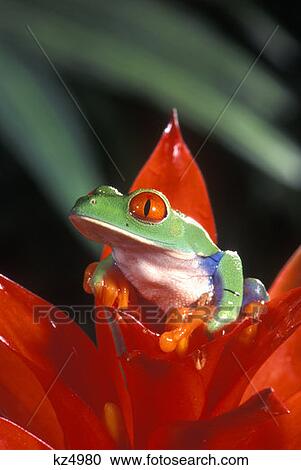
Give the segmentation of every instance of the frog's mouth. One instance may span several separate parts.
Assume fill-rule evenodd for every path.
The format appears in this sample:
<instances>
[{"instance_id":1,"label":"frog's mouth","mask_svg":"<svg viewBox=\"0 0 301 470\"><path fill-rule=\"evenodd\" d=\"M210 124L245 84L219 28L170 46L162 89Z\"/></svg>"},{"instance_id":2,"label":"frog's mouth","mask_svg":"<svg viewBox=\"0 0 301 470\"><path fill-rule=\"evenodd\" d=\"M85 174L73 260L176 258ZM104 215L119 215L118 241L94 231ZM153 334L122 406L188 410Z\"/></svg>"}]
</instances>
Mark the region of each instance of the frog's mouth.
<instances>
[{"instance_id":1,"label":"frog's mouth","mask_svg":"<svg viewBox=\"0 0 301 470\"><path fill-rule=\"evenodd\" d=\"M164 243L164 244L150 238L141 237L128 231L109 223L93 219L85 216L82 216L72 213L69 217L70 221L81 234L90 240L100 243L118 247L128 247L132 245L137 247L137 243L152 247L154 249L178 252L172 243Z\"/></svg>"}]
</instances>

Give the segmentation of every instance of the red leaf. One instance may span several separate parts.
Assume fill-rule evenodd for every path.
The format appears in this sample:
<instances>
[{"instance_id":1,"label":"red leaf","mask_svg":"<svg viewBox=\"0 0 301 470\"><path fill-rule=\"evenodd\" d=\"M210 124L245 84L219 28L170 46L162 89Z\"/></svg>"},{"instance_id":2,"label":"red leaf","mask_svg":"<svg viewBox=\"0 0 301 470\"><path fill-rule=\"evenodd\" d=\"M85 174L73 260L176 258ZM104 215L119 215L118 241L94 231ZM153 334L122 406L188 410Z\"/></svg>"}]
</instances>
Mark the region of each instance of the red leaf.
<instances>
[{"instance_id":1,"label":"red leaf","mask_svg":"<svg viewBox=\"0 0 301 470\"><path fill-rule=\"evenodd\" d=\"M64 448L64 435L53 406L48 397L44 388L33 372L17 354L11 350L8 346L1 342L0 345L0 406L1 414L34 434L55 448ZM34 416L36 409L39 412Z\"/></svg>"},{"instance_id":2,"label":"red leaf","mask_svg":"<svg viewBox=\"0 0 301 470\"><path fill-rule=\"evenodd\" d=\"M127 380L123 366L121 362L121 357L126 351L124 342L124 338L117 319L113 314L113 309L111 316L109 309L103 309L101 305L97 310L96 321L96 332L97 336L100 361L107 373L112 385L112 396L111 401L118 405L123 415L127 432L127 436L126 440L133 446L134 440L133 416L132 409L132 404L128 388ZM98 306L96 297L96 306Z\"/></svg>"},{"instance_id":3,"label":"red leaf","mask_svg":"<svg viewBox=\"0 0 301 470\"><path fill-rule=\"evenodd\" d=\"M238 405L244 392L255 373L273 352L291 335L292 335L301 322L301 288L290 291L286 294L269 302L266 306L266 311L262 314L258 323L247 327L239 333L231 335L222 352L213 373L207 389L208 400L204 412L204 416L218 415L233 408Z\"/></svg>"},{"instance_id":4,"label":"red leaf","mask_svg":"<svg viewBox=\"0 0 301 470\"><path fill-rule=\"evenodd\" d=\"M203 177L198 167L184 141L180 130L176 111L173 111L171 119L154 151L136 178L131 188L131 191L141 188L156 189L164 193L169 200L173 208L179 210L199 222L208 232L214 242L216 242L216 231L214 218L205 182Z\"/></svg>"},{"instance_id":5,"label":"red leaf","mask_svg":"<svg viewBox=\"0 0 301 470\"><path fill-rule=\"evenodd\" d=\"M169 423L184 419L193 420L197 420L201 413L204 403L204 389L201 378L192 358L188 358L184 361L175 361L151 359L137 351L125 357L123 362L132 403L134 424L136 430L135 437L135 448L145 448L149 434L153 430L160 425Z\"/></svg>"},{"instance_id":6,"label":"red leaf","mask_svg":"<svg viewBox=\"0 0 301 470\"><path fill-rule=\"evenodd\" d=\"M301 450L301 434L300 430L301 416L301 392L299 392L291 397L286 403L286 405L290 411L290 415L282 416L280 419L280 423L284 441L284 449L294 449Z\"/></svg>"},{"instance_id":7,"label":"red leaf","mask_svg":"<svg viewBox=\"0 0 301 470\"><path fill-rule=\"evenodd\" d=\"M269 292L271 299L276 297L284 293L289 290L297 287L301 287L301 245L293 254L287 262L279 273L272 285Z\"/></svg>"},{"instance_id":8,"label":"red leaf","mask_svg":"<svg viewBox=\"0 0 301 470\"><path fill-rule=\"evenodd\" d=\"M97 349L79 327L64 314L45 301L7 278L0 276L0 339L4 340L10 347L42 369L47 370L50 375L54 375L59 372L65 360L72 354L71 359L61 373L61 379L95 410L97 414L102 415L104 403L111 398L110 382L99 364L99 357ZM36 307L40 307L39 314L37 312Z\"/></svg>"},{"instance_id":9,"label":"red leaf","mask_svg":"<svg viewBox=\"0 0 301 470\"><path fill-rule=\"evenodd\" d=\"M172 116L159 141L153 152L139 173L132 185L130 191L142 188L149 189L155 189L160 191L167 196L173 208L179 210L199 222L207 231L214 242L217 243L217 237L214 217L204 178L185 143L181 133L178 120L177 111L173 110ZM106 258L111 252L111 248L105 244L102 252L101 259Z\"/></svg>"},{"instance_id":10,"label":"red leaf","mask_svg":"<svg viewBox=\"0 0 301 470\"><path fill-rule=\"evenodd\" d=\"M159 335L153 333L131 316L123 313L121 317L113 317L107 322L101 323L97 321L97 332L99 340L99 347L103 360L107 362L108 367L115 377L115 381L119 386L118 393L119 397L118 404L123 409L132 446L136 448L145 448L148 433L160 424L171 422L181 419L198 419L202 410L204 402L204 393L202 380L193 355L181 360L175 353L167 354L161 351L159 344Z\"/></svg>"},{"instance_id":11,"label":"red leaf","mask_svg":"<svg viewBox=\"0 0 301 470\"><path fill-rule=\"evenodd\" d=\"M39 439L38 438L14 423L4 418L0 418L0 450L46 450L52 449L47 444Z\"/></svg>"},{"instance_id":12,"label":"red leaf","mask_svg":"<svg viewBox=\"0 0 301 470\"><path fill-rule=\"evenodd\" d=\"M299 327L264 363L256 373L252 380L252 385L248 386L244 394L242 401L244 401L254 393L254 387L260 389L269 385L274 388L277 394L282 400L286 400L294 394L301 391L301 328Z\"/></svg>"},{"instance_id":13,"label":"red leaf","mask_svg":"<svg viewBox=\"0 0 301 470\"><path fill-rule=\"evenodd\" d=\"M69 389L65 385L58 376L51 377L33 366L33 369L47 393L47 397L50 401L54 409L61 426L64 438L64 449L114 449L115 445L108 433L101 419L95 415L91 408ZM33 422L39 414L39 409L34 417Z\"/></svg>"},{"instance_id":14,"label":"red leaf","mask_svg":"<svg viewBox=\"0 0 301 470\"><path fill-rule=\"evenodd\" d=\"M149 449L232 449L236 450L245 449L276 449L283 448L281 429L279 425L280 415L287 413L287 409L280 403L274 395L271 389L266 389L253 397L243 405L227 413L209 420L201 420L197 422L187 422L179 423L169 426L160 428L151 436L149 444Z\"/></svg>"},{"instance_id":15,"label":"red leaf","mask_svg":"<svg viewBox=\"0 0 301 470\"><path fill-rule=\"evenodd\" d=\"M269 384L276 390L278 396L284 400L301 390L301 364L300 360L301 354L301 328L298 328L267 360L256 373L252 381L253 384L257 389L265 387ZM278 296L297 286L301 286L301 247L299 247L288 261L280 272L273 284L270 290L270 296L273 298ZM243 400L247 399L254 391L250 385L245 392Z\"/></svg>"},{"instance_id":16,"label":"red leaf","mask_svg":"<svg viewBox=\"0 0 301 470\"><path fill-rule=\"evenodd\" d=\"M52 446L57 449L67 448L72 449L112 449L114 445L101 421L83 401L64 385L59 373L54 375L39 368L31 362L20 356L3 343L0 343L0 407L1 413ZM62 371L66 362L61 366Z\"/></svg>"}]
</instances>

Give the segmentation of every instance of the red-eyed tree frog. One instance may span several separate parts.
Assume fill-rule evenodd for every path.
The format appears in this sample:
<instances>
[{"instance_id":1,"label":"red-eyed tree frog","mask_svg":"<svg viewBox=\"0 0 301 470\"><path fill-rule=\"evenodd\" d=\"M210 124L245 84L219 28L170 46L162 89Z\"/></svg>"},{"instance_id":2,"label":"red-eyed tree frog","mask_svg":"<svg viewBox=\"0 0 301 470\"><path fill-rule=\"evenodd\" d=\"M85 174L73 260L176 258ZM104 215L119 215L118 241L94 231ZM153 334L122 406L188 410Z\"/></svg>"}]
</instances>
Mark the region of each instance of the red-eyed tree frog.
<instances>
[{"instance_id":1,"label":"red-eyed tree frog","mask_svg":"<svg viewBox=\"0 0 301 470\"><path fill-rule=\"evenodd\" d=\"M88 195L80 198L73 207L70 217L71 221L81 234L91 240L110 245L113 253L98 264L90 281L91 289L95 290L101 283L103 278L110 267L115 264L127 279L143 297L157 305L165 312L175 308L189 308L197 303L205 295L208 301L215 306L214 314L205 322L208 332L215 332L228 323L236 321L243 305L253 302L264 302L268 300L268 295L262 282L252 278L244 279L241 259L235 251L223 251L212 241L204 228L193 219L172 208L166 196L157 190L149 189L139 189L125 196L111 186L100 186Z\"/></svg>"}]
</instances>

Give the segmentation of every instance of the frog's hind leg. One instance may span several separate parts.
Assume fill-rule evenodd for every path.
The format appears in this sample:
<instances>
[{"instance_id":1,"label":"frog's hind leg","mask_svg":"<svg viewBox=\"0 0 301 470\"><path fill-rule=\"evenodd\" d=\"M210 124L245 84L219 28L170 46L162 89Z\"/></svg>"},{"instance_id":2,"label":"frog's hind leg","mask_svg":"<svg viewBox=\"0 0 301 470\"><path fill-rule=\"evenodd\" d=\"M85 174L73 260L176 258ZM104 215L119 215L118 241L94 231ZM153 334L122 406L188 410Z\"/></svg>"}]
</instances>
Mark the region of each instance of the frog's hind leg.
<instances>
[{"instance_id":1,"label":"frog's hind leg","mask_svg":"<svg viewBox=\"0 0 301 470\"><path fill-rule=\"evenodd\" d=\"M242 305L243 309L246 305L253 303L260 303L269 301L269 296L263 283L259 279L253 278L247 278L244 280L243 295L243 301Z\"/></svg>"}]
</instances>

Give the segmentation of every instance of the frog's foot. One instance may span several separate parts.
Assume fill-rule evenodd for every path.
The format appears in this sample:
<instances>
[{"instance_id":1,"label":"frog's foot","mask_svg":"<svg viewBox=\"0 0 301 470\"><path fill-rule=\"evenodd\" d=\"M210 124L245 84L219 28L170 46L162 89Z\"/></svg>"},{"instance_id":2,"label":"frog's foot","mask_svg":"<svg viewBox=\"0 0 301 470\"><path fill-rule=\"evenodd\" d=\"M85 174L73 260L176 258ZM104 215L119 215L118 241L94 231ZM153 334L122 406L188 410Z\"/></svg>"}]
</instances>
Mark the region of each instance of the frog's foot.
<instances>
[{"instance_id":1,"label":"frog's foot","mask_svg":"<svg viewBox=\"0 0 301 470\"><path fill-rule=\"evenodd\" d=\"M97 267L98 263L99 262L92 262L94 263L90 263L85 270L84 274L83 285L84 290L89 294L92 294L93 292L92 285L91 281L94 273Z\"/></svg>"},{"instance_id":2,"label":"frog's foot","mask_svg":"<svg viewBox=\"0 0 301 470\"><path fill-rule=\"evenodd\" d=\"M194 330L199 327L204 325L204 314L201 310L188 308L179 308L172 311L167 320L167 325L170 329L161 334L159 343L162 351L167 352L171 352L176 351L181 356L185 355L189 344L189 339Z\"/></svg>"},{"instance_id":3,"label":"frog's foot","mask_svg":"<svg viewBox=\"0 0 301 470\"><path fill-rule=\"evenodd\" d=\"M84 288L86 292L94 294L96 302L99 306L102 305L108 307L127 308L129 305L129 296L132 295L132 289L129 283L118 268L114 265L108 268L107 272L98 272L99 263L91 263L86 269L84 277Z\"/></svg>"},{"instance_id":4,"label":"frog's foot","mask_svg":"<svg viewBox=\"0 0 301 470\"><path fill-rule=\"evenodd\" d=\"M250 317L257 320L264 310L264 304L269 301L269 296L263 284L260 280L253 278L247 278L244 282L244 288L242 310L242 314L246 316Z\"/></svg>"},{"instance_id":5,"label":"frog's foot","mask_svg":"<svg viewBox=\"0 0 301 470\"><path fill-rule=\"evenodd\" d=\"M259 279L251 278L246 278L244 281L243 300L243 304L242 306L244 307L249 304L257 302L259 303L263 303L269 301L269 296L266 290L264 285Z\"/></svg>"}]
</instances>

